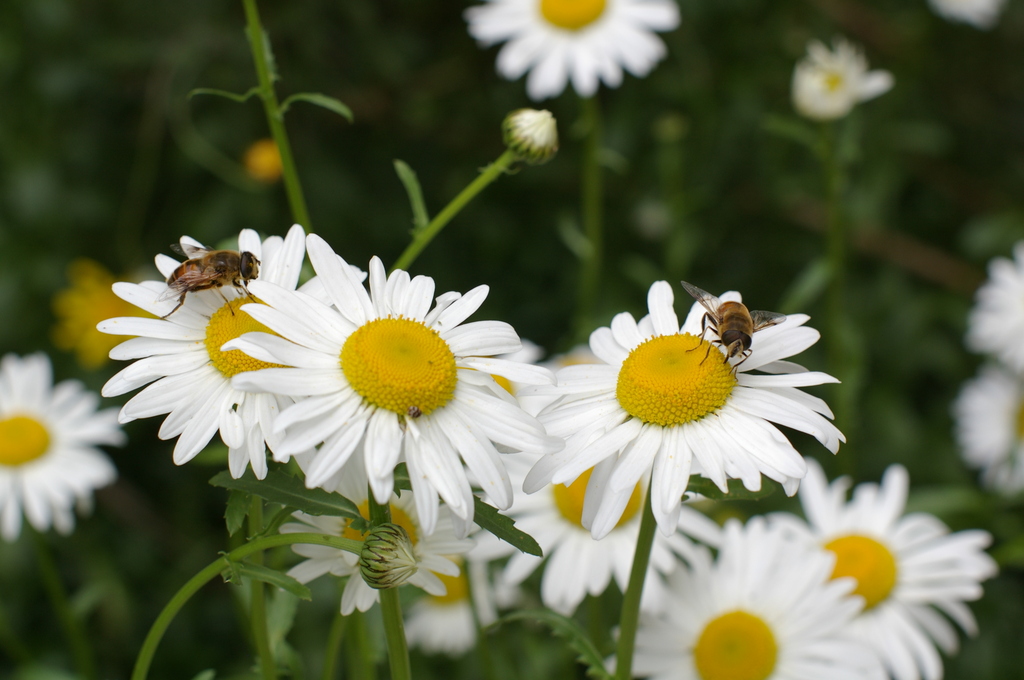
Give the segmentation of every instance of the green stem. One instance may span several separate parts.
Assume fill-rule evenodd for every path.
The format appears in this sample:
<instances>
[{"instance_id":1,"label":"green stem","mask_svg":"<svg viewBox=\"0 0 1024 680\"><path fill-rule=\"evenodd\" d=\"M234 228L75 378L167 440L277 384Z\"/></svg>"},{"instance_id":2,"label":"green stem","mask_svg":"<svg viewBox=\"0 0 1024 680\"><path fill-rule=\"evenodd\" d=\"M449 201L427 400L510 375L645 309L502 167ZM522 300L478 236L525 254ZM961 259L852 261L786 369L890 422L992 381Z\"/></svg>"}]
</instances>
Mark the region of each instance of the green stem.
<instances>
[{"instance_id":1,"label":"green stem","mask_svg":"<svg viewBox=\"0 0 1024 680\"><path fill-rule=\"evenodd\" d=\"M393 268L407 270L420 253L441 230L479 193L508 169L516 159L516 154L511 150L506 150L496 161L492 163L459 194L421 230L415 232L412 241L398 259Z\"/></svg>"},{"instance_id":2,"label":"green stem","mask_svg":"<svg viewBox=\"0 0 1024 680\"><path fill-rule=\"evenodd\" d=\"M398 590L397 588L379 589L380 602L392 680L411 680L411 668ZM389 504L379 504L375 501L372 490L368 490L371 523L374 527L391 521Z\"/></svg>"},{"instance_id":3,"label":"green stem","mask_svg":"<svg viewBox=\"0 0 1024 680\"><path fill-rule=\"evenodd\" d=\"M489 638L481 623L477 603L476 581L473 577L468 561L463 560L461 566L466 583L469 600L469 604L476 634L477 648L483 670L484 680L497 680L498 677L493 655L491 650Z\"/></svg>"},{"instance_id":4,"label":"green stem","mask_svg":"<svg viewBox=\"0 0 1024 680\"><path fill-rule=\"evenodd\" d=\"M322 680L333 680L336 674L337 662L347 623L347 618L338 611L335 615L328 633L324 657L322 676Z\"/></svg>"},{"instance_id":5,"label":"green stem","mask_svg":"<svg viewBox=\"0 0 1024 680\"><path fill-rule=\"evenodd\" d=\"M277 146L281 161L285 189L294 220L308 231L312 228L303 192L294 160L291 147L283 121L284 117L273 85L276 74L272 72L268 57L270 51L269 40L261 24L257 7L256 0L243 0L247 22L246 31L259 83L259 95L263 103L270 132Z\"/></svg>"},{"instance_id":6,"label":"green stem","mask_svg":"<svg viewBox=\"0 0 1024 680\"><path fill-rule=\"evenodd\" d=\"M73 654L78 675L84 680L96 680L98 677L94 655L82 628L71 607L63 586L52 555L46 543L46 538L37 532L30 530L36 552L40 576L55 613L67 638Z\"/></svg>"},{"instance_id":7,"label":"green stem","mask_svg":"<svg viewBox=\"0 0 1024 680\"><path fill-rule=\"evenodd\" d=\"M580 270L576 324L577 335L582 336L589 334L600 282L603 256L603 188L601 162L600 158L603 133L600 108L596 96L582 100L582 118L586 133L583 159L581 193L581 218L584 232L588 245Z\"/></svg>"},{"instance_id":8,"label":"green stem","mask_svg":"<svg viewBox=\"0 0 1024 680\"><path fill-rule=\"evenodd\" d=\"M254 554L276 547L298 544L320 545L350 552L358 555L361 549L361 542L326 534L308 533L295 533L264 537L246 544L220 557L199 572L183 585L167 604L154 622L142 645L130 680L145 680L158 645L171 622L188 600L205 585L219 575L234 562L242 560Z\"/></svg>"},{"instance_id":9,"label":"green stem","mask_svg":"<svg viewBox=\"0 0 1024 680\"><path fill-rule=\"evenodd\" d=\"M264 680L277 680L276 665L270 645L269 639L265 592L265 583L253 578L250 584L250 621L252 628L253 642L259 661L261 675ZM259 536L263 530L263 499L254 495L251 500L248 522L249 536ZM263 552L256 552L250 558L250 562L257 566L264 565Z\"/></svg>"},{"instance_id":10,"label":"green stem","mask_svg":"<svg viewBox=\"0 0 1024 680\"><path fill-rule=\"evenodd\" d=\"M621 610L616 662L616 680L630 680L635 646L635 641L638 624L642 591L650 559L656 527L652 509L650 491L644 505L633 563Z\"/></svg>"},{"instance_id":11,"label":"green stem","mask_svg":"<svg viewBox=\"0 0 1024 680\"><path fill-rule=\"evenodd\" d=\"M376 677L375 668L371 652L372 641L367 633L364 614L356 609L348 616L349 622L347 627L349 631L346 642L346 679L351 680L372 680Z\"/></svg>"},{"instance_id":12,"label":"green stem","mask_svg":"<svg viewBox=\"0 0 1024 680\"><path fill-rule=\"evenodd\" d=\"M27 665L34 659L28 648L17 635L11 627L4 611L0 608L0 652L6 655L17 664L23 664Z\"/></svg>"}]
</instances>

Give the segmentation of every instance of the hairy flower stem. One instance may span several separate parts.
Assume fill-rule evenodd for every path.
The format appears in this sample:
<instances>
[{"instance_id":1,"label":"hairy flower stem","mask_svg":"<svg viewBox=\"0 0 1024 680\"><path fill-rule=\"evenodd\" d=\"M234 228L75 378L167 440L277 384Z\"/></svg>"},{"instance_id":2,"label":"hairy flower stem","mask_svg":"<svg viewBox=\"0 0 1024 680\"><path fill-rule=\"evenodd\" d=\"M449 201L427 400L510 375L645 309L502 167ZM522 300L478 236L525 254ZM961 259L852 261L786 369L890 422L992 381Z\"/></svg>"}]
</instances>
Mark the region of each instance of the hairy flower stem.
<instances>
[{"instance_id":1,"label":"hairy flower stem","mask_svg":"<svg viewBox=\"0 0 1024 680\"><path fill-rule=\"evenodd\" d=\"M275 547L299 544L321 545L358 554L361 549L361 542L326 534L310 533L294 533L290 534L269 536L252 541L220 557L195 575L174 595L155 620L142 645L131 676L131 680L145 680L157 648L164 634L176 615L192 596L206 584L231 567L231 563L240 561L252 555Z\"/></svg>"},{"instance_id":2,"label":"hairy flower stem","mask_svg":"<svg viewBox=\"0 0 1024 680\"><path fill-rule=\"evenodd\" d=\"M578 293L576 324L576 334L581 337L588 335L592 326L592 318L599 288L603 254L603 187L601 161L601 150L603 131L599 104L596 97L582 99L582 119L586 134L581 177L581 219L587 247L582 256Z\"/></svg>"},{"instance_id":3,"label":"hairy flower stem","mask_svg":"<svg viewBox=\"0 0 1024 680\"><path fill-rule=\"evenodd\" d=\"M414 232L413 239L395 263L393 269L407 270L422 251L443 228L479 193L508 169L516 159L516 153L509 148L464 189L422 229Z\"/></svg>"},{"instance_id":4,"label":"hairy flower stem","mask_svg":"<svg viewBox=\"0 0 1024 680\"><path fill-rule=\"evenodd\" d=\"M308 233L312 227L290 144L284 124L284 117L273 84L277 74L272 70L269 40L261 24L257 7L256 0L243 0L247 22L246 31L255 67L259 85L258 93L264 107L271 135L275 142L281 159L284 185L294 221L302 226Z\"/></svg>"},{"instance_id":5,"label":"hairy flower stem","mask_svg":"<svg viewBox=\"0 0 1024 680\"><path fill-rule=\"evenodd\" d=\"M31 534L37 557L39 573L48 597L64 631L72 651L78 673L82 680L96 680L98 677L94 655L80 623L72 610L52 555L46 543L45 537L33 530L29 530Z\"/></svg>"},{"instance_id":6,"label":"hairy flower stem","mask_svg":"<svg viewBox=\"0 0 1024 680\"><path fill-rule=\"evenodd\" d=\"M635 646L635 641L638 624L642 591L650 560L656 526L651 503L651 494L649 489L643 509L641 523L637 539L636 549L628 583L623 602L620 618L619 635L616 659L616 680L630 680Z\"/></svg>"},{"instance_id":7,"label":"hairy flower stem","mask_svg":"<svg viewBox=\"0 0 1024 680\"><path fill-rule=\"evenodd\" d=\"M263 680L276 680L277 676L276 667L269 641L267 614L264 582L252 578L250 585L250 621L252 628L253 644L259 660L260 670ZM263 530L263 499L257 496L252 496L248 520L248 530L250 536L258 536ZM251 563L258 566L263 564L263 552L256 552L250 558Z\"/></svg>"},{"instance_id":8,"label":"hairy flower stem","mask_svg":"<svg viewBox=\"0 0 1024 680\"><path fill-rule=\"evenodd\" d=\"M402 614L397 587L379 590L381 610L383 618L391 676L392 680L411 680L411 668ZM391 522L390 504L380 505L375 501L372 490L368 492L371 526L374 527Z\"/></svg>"}]
</instances>

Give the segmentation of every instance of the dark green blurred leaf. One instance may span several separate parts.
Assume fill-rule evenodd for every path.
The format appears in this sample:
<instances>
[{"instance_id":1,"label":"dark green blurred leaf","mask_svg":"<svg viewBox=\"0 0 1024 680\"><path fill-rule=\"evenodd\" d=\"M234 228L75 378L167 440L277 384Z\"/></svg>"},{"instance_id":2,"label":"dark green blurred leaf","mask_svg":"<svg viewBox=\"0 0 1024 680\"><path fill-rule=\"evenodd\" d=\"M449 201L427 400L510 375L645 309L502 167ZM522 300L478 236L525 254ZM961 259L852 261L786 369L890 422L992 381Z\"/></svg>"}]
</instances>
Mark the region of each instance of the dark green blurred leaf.
<instances>
[{"instance_id":1,"label":"dark green blurred leaf","mask_svg":"<svg viewBox=\"0 0 1024 680\"><path fill-rule=\"evenodd\" d=\"M408 164L401 160L395 159L394 164L395 170L404 186L408 196L413 215L413 235L426 227L429 222L428 212L425 205L420 184L416 174Z\"/></svg>"},{"instance_id":2,"label":"dark green blurred leaf","mask_svg":"<svg viewBox=\"0 0 1024 680\"><path fill-rule=\"evenodd\" d=\"M792 314L808 308L820 298L824 291L830 278L830 270L827 258L821 257L809 262L800 273L784 294L777 308L779 312L786 314Z\"/></svg>"},{"instance_id":3,"label":"dark green blurred leaf","mask_svg":"<svg viewBox=\"0 0 1024 680\"><path fill-rule=\"evenodd\" d=\"M311 594L309 589L292 577L285 573L263 565L258 565L245 562L239 562L224 571L231 570L231 579L225 578L235 583L238 575L269 584L282 589L303 600L311 600Z\"/></svg>"},{"instance_id":4,"label":"dark green blurred leaf","mask_svg":"<svg viewBox=\"0 0 1024 680\"><path fill-rule=\"evenodd\" d=\"M505 623L516 621L534 621L545 625L551 629L554 633L568 642L571 648L578 652L577 662L587 667L586 674L590 677L597 678L601 680L612 680L612 676L604 666L603 657L597 649L581 626L573 620L549 610L523 610L509 614L487 627L492 630Z\"/></svg>"},{"instance_id":5,"label":"dark green blurred leaf","mask_svg":"<svg viewBox=\"0 0 1024 680\"><path fill-rule=\"evenodd\" d=\"M816 151L819 139L818 131L804 120L794 117L769 114L764 117L762 124L762 129L769 133L794 142L806 147L812 151Z\"/></svg>"},{"instance_id":6,"label":"dark green blurred leaf","mask_svg":"<svg viewBox=\"0 0 1024 680\"><path fill-rule=\"evenodd\" d=\"M192 678L192 680L214 680L216 676L216 671L212 669L209 669L202 671Z\"/></svg>"},{"instance_id":7,"label":"dark green blurred leaf","mask_svg":"<svg viewBox=\"0 0 1024 680\"><path fill-rule=\"evenodd\" d=\"M728 494L723 493L713 481L700 475L691 475L686 491L687 494L694 493L699 494L709 499L718 501L731 500L755 500L764 498L772 494L781 487L778 483L766 478L762 478L762 486L760 490L756 491L747 490L739 479L731 479L727 480L729 490Z\"/></svg>"},{"instance_id":8,"label":"dark green blurred leaf","mask_svg":"<svg viewBox=\"0 0 1024 680\"><path fill-rule=\"evenodd\" d=\"M271 471L264 480L257 480L248 469L241 479L233 479L227 471L219 473L210 479L209 483L214 486L233 490L240 490L260 497L272 502L291 507L314 516L328 515L363 520L355 504L339 494L320 489L307 489L301 480L279 471Z\"/></svg>"},{"instance_id":9,"label":"dark green blurred leaf","mask_svg":"<svg viewBox=\"0 0 1024 680\"><path fill-rule=\"evenodd\" d=\"M225 517L228 533L231 537L241 528L248 513L250 501L250 496L247 492L239 490L230 490L228 500L225 511Z\"/></svg>"},{"instance_id":10,"label":"dark green blurred leaf","mask_svg":"<svg viewBox=\"0 0 1024 680\"><path fill-rule=\"evenodd\" d=\"M187 96L190 99L198 95L211 95L226 98L238 103L244 103L253 96L259 93L259 87L254 87L242 94L239 94L223 90L212 88L196 88L190 91Z\"/></svg>"},{"instance_id":11,"label":"dark green blurred leaf","mask_svg":"<svg viewBox=\"0 0 1024 680\"><path fill-rule=\"evenodd\" d=\"M507 516L503 515L496 509L474 496L475 511L474 522L482 528L493 534L498 538L509 543L522 552L543 558L543 551L537 542L528 534L516 528L514 520Z\"/></svg>"},{"instance_id":12,"label":"dark green blurred leaf","mask_svg":"<svg viewBox=\"0 0 1024 680\"><path fill-rule=\"evenodd\" d=\"M350 108L337 99L318 93L298 93L290 96L285 99L280 106L280 114L283 116L289 109L292 103L298 101L306 102L321 107L338 114L343 117L349 122L353 122L353 115Z\"/></svg>"}]
</instances>

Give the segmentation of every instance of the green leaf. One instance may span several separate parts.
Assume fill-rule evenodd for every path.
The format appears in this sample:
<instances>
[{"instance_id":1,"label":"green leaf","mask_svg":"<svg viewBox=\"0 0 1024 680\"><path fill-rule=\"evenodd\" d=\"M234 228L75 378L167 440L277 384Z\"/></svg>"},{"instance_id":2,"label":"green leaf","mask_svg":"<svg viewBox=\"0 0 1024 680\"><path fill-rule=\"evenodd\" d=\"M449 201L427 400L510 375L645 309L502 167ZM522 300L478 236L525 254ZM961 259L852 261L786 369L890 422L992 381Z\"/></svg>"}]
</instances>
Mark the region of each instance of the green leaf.
<instances>
[{"instance_id":1,"label":"green leaf","mask_svg":"<svg viewBox=\"0 0 1024 680\"><path fill-rule=\"evenodd\" d=\"M394 487L396 491L411 490L411 482L408 473L407 465L403 462L396 466L394 472Z\"/></svg>"},{"instance_id":2,"label":"green leaf","mask_svg":"<svg viewBox=\"0 0 1024 680\"><path fill-rule=\"evenodd\" d=\"M571 648L578 652L577 662L587 667L586 675L603 680L612 680L613 675L605 668L602 656L579 624L573 620L549 610L523 610L506 615L486 628L495 628L505 623L519 620L534 621L546 625L558 636L568 641Z\"/></svg>"},{"instance_id":3,"label":"green leaf","mask_svg":"<svg viewBox=\"0 0 1024 680\"><path fill-rule=\"evenodd\" d=\"M420 184L416 174L408 164L401 160L395 159L393 163L396 171L407 192L413 215L413 235L424 229L430 221L424 201Z\"/></svg>"},{"instance_id":4,"label":"green leaf","mask_svg":"<svg viewBox=\"0 0 1024 680\"><path fill-rule=\"evenodd\" d=\"M795 142L815 151L819 141L819 137L815 129L802 120L787 116L767 115L762 122L762 129L769 133Z\"/></svg>"},{"instance_id":5,"label":"green leaf","mask_svg":"<svg viewBox=\"0 0 1024 680\"><path fill-rule=\"evenodd\" d=\"M242 526L248 513L250 502L250 495L246 492L239 490L230 491L225 513L225 519L229 536L233 536Z\"/></svg>"},{"instance_id":6,"label":"green leaf","mask_svg":"<svg viewBox=\"0 0 1024 680\"><path fill-rule=\"evenodd\" d=\"M786 314L793 314L800 310L805 309L818 300L826 289L827 284L831 277L829 264L827 258L821 257L809 262L788 289L784 295L778 307L779 311Z\"/></svg>"},{"instance_id":7,"label":"green leaf","mask_svg":"<svg viewBox=\"0 0 1024 680\"><path fill-rule=\"evenodd\" d=\"M474 522L500 539L506 541L522 552L543 558L543 551L534 538L521 530L516 528L514 520L507 516L503 515L495 508L485 503L479 498L474 496L475 511Z\"/></svg>"},{"instance_id":8,"label":"green leaf","mask_svg":"<svg viewBox=\"0 0 1024 680\"><path fill-rule=\"evenodd\" d=\"M202 671L192 678L192 680L214 680L216 676L216 671L212 669L209 669Z\"/></svg>"},{"instance_id":9,"label":"green leaf","mask_svg":"<svg viewBox=\"0 0 1024 680\"><path fill-rule=\"evenodd\" d=\"M351 123L354 119L351 110L344 104L340 101L332 97L318 93L298 93L290 96L283 101L280 107L280 115L283 116L290 107L293 102L302 101L321 107L338 114L346 119Z\"/></svg>"},{"instance_id":10,"label":"green leaf","mask_svg":"<svg viewBox=\"0 0 1024 680\"><path fill-rule=\"evenodd\" d=\"M254 86L243 94L238 94L223 90L211 88L195 88L188 93L187 98L190 99L198 95L211 95L223 97L239 103L244 103L253 96L259 94L259 86Z\"/></svg>"},{"instance_id":11,"label":"green leaf","mask_svg":"<svg viewBox=\"0 0 1024 680\"><path fill-rule=\"evenodd\" d=\"M722 492L715 483L709 479L699 475L691 475L686 490L687 494L696 493L712 500L757 500L768 496L775 492L781 486L776 482L762 477L762 486L760 490L756 491L747 490L739 479L728 479L728 494Z\"/></svg>"},{"instance_id":12,"label":"green leaf","mask_svg":"<svg viewBox=\"0 0 1024 680\"><path fill-rule=\"evenodd\" d=\"M234 490L240 490L265 499L270 502L292 507L307 514L318 516L322 515L347 517L351 519L364 520L355 504L339 494L320 489L307 489L301 480L279 471L273 471L263 480L257 480L249 470L240 479L233 479L226 470L212 477L209 483L214 486Z\"/></svg>"},{"instance_id":13,"label":"green leaf","mask_svg":"<svg viewBox=\"0 0 1024 680\"><path fill-rule=\"evenodd\" d=\"M237 562L231 567L227 567L225 571L231 570L230 579L233 583L238 575L266 583L282 589L303 600L311 600L311 593L308 587L302 584L292 577L283 572L261 565L252 564L247 562Z\"/></svg>"}]
</instances>

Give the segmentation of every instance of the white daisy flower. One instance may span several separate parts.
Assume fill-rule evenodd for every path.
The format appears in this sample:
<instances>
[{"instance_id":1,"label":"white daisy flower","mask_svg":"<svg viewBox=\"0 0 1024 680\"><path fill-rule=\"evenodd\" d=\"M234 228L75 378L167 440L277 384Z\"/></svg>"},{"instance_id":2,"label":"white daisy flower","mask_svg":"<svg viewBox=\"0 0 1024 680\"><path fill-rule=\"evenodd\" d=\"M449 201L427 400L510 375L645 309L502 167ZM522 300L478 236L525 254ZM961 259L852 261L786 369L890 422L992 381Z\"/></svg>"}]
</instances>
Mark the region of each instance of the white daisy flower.
<instances>
[{"instance_id":1,"label":"white daisy flower","mask_svg":"<svg viewBox=\"0 0 1024 680\"><path fill-rule=\"evenodd\" d=\"M968 466L982 469L981 482L988 488L1007 493L1013 493L1024 489L1024 381L1000 366L988 365L982 368L978 376L964 384L953 406L957 439Z\"/></svg>"},{"instance_id":2,"label":"white daisy flower","mask_svg":"<svg viewBox=\"0 0 1024 680\"><path fill-rule=\"evenodd\" d=\"M633 676L658 680L713 680L742 678L752 680L861 680L885 678L877 660L866 647L845 637L848 627L863 605L863 599L849 596L854 584L852 579L828 580L835 560L828 554L791 539L756 516L745 527L731 519L724 528L717 560L713 560L709 550L701 545L688 567L681 568L669 579L671 591L662 616L642 616L637 632Z\"/></svg>"},{"instance_id":3,"label":"white daisy flower","mask_svg":"<svg viewBox=\"0 0 1024 680\"><path fill-rule=\"evenodd\" d=\"M516 80L528 71L527 92L532 99L539 100L556 96L562 92L569 80L580 97L591 97L596 93L599 81L612 88L621 85L623 68L637 77L644 77L666 54L665 44L654 33L674 30L679 24L678 5L672 0L490 0L485 4L469 8L465 13L471 35L483 46L506 42L497 57L497 69L502 76L510 80Z\"/></svg>"},{"instance_id":4,"label":"white daisy flower","mask_svg":"<svg viewBox=\"0 0 1024 680\"><path fill-rule=\"evenodd\" d=\"M1017 373L1024 374L1024 344L1020 340L1024 332L1024 240L1013 246L1014 260L1000 257L992 259L988 268L989 278L976 292L974 306L969 314L966 341L968 348L979 353L991 353Z\"/></svg>"},{"instance_id":5,"label":"white daisy flower","mask_svg":"<svg viewBox=\"0 0 1024 680\"><path fill-rule=\"evenodd\" d=\"M116 478L115 466L97 445L122 445L126 438L117 423L116 409L97 410L100 398L77 380L66 380L54 386L50 360L45 354L38 353L21 358L9 353L0 360L0 537L9 542L19 537L23 515L37 531L46 531L51 526L64 535L74 528L74 506L84 513L90 509L93 491L110 483Z\"/></svg>"},{"instance_id":6,"label":"white daisy flower","mask_svg":"<svg viewBox=\"0 0 1024 680\"><path fill-rule=\"evenodd\" d=\"M807 470L804 460L772 422L811 434L831 452L837 452L843 436L828 419L833 416L824 401L800 391L799 387L835 382L832 377L783 360L815 344L820 334L802 325L810 318L801 314L790 315L776 325L755 332L747 358L727 363L712 327L701 338L705 309L695 302L681 328L674 310L672 288L663 280L652 285L648 297L649 314L637 323L629 312L616 315L610 327L598 328L590 337L590 347L603 364L569 366L558 371L558 387L542 389L563 397L539 415L551 435L567 437L564 451L541 459L527 477L523 490L532 494L550 483L569 484L587 469L595 468L591 486L599 480L599 489L588 489L583 521L597 539L606 536L616 524L640 479L650 479L653 514L666 535L676 530L682 499L691 473L703 475L727 492L727 478L740 478L747 489L760 490L762 474L783 484L791 494ZM720 301L739 301L738 293L725 293Z\"/></svg>"},{"instance_id":7,"label":"white daisy flower","mask_svg":"<svg viewBox=\"0 0 1024 680\"><path fill-rule=\"evenodd\" d=\"M425 533L433 532L440 497L464 521L472 520L474 499L463 461L494 505L504 510L512 503L512 488L495 444L513 450L556 451L563 440L547 436L539 423L520 408L505 390L497 386L491 374L530 384L551 384L551 372L538 367L491 357L518 350L521 342L510 324L494 321L463 322L483 303L489 288L481 285L463 296L453 292L442 294L430 310L435 284L428 276L411 277L401 269L387 276L378 257L370 261L369 293L324 240L313 234L306 239L310 259L334 307L268 282L254 281L249 288L268 305L247 305L243 309L280 336L250 333L225 345L225 349L241 349L258 360L293 366L241 374L233 379L237 389L309 397L282 411L273 428L284 435L275 451L290 456L322 443L307 472L306 485L320 486L346 463L361 442L371 485L377 502L385 502L392 494L394 467L405 458Z\"/></svg>"},{"instance_id":8,"label":"white daisy flower","mask_svg":"<svg viewBox=\"0 0 1024 680\"><path fill-rule=\"evenodd\" d=\"M518 585L538 569L542 567L541 596L544 606L570 617L586 595L601 595L614 578L622 593L626 591L639 530L645 487L642 483L636 485L618 522L602 540L595 540L583 523L584 499L593 471L587 470L570 485L554 484L531 495L518 495L506 514L516 521L517 527L533 537L542 549L544 558L522 553L490 534L479 533L477 555L490 560L511 556L502 573L503 583ZM641 601L643 611L659 612L666 603L664 576L676 568L678 561L672 551L685 555L689 553L689 541L678 533L667 537L659 534L655 537ZM520 485L540 456L528 454L516 454L508 457L507 467L515 484ZM686 512L686 520L714 524L709 519L694 511Z\"/></svg>"},{"instance_id":9,"label":"white daisy flower","mask_svg":"<svg viewBox=\"0 0 1024 680\"><path fill-rule=\"evenodd\" d=\"M405 627L406 637L410 646L418 648L429 654L445 654L452 657L460 657L476 645L477 631L472 608L475 604L480 625L485 627L497 620L497 606L502 603L502 596L488 583L487 564L474 558L475 549L467 555L468 563L458 560L469 571L470 579L465 572L456 577L440 576L447 589L446 594L438 596L432 595L421 597L409 607ZM504 603L510 602L511 589L505 588Z\"/></svg>"},{"instance_id":10,"label":"white daisy flower","mask_svg":"<svg viewBox=\"0 0 1024 680\"><path fill-rule=\"evenodd\" d=\"M121 298L160 318L120 317L100 322L98 329L109 334L137 336L111 349L110 358L122 360L140 359L111 378L102 389L103 396L114 397L149 384L122 407L119 417L120 423L169 413L157 435L164 440L179 437L173 451L174 464L181 465L195 457L218 431L229 452L229 468L233 477L240 477L250 464L256 476L262 480L267 474L266 445L273 449L278 438L271 429L274 416L294 400L275 394L248 394L231 387L230 378L240 372L265 370L270 364L254 360L241 352L221 350L224 343L244 333L268 329L239 308L250 299L243 291L230 286L188 293L182 306L168 315L178 303L176 294L168 298L168 285L162 281L147 281L140 283L115 282L113 290ZM304 256L303 229L295 224L284 239L274 236L261 242L255 231L247 229L239 232L239 251L252 253L260 263L258 278L291 290L296 287ZM155 264L163 276L170 276L181 263L170 257L157 254ZM188 237L181 237L182 247L203 248L201 244Z\"/></svg>"},{"instance_id":11,"label":"white daisy flower","mask_svg":"<svg viewBox=\"0 0 1024 680\"><path fill-rule=\"evenodd\" d=\"M406 582L440 598L448 592L444 577L456 578L460 573L460 560L454 556L466 553L474 546L472 540L456 538L447 507L440 508L433 533L425 532L416 507L414 492L403 492L401 496L392 495L390 499L391 521L405 529L411 540L419 568ZM328 573L341 577L349 577L342 594L341 613L347 616L357 609L364 612L379 601L379 590L369 587L360 574L359 555L325 546L295 544L291 549L307 559L289 570L288 574L303 584ZM323 485L325 489L339 493L357 505L363 518L369 518L368 479L361 457L355 456ZM351 520L342 517L312 516L296 511L293 516L299 522L282 525L281 533L317 532L362 541L366 535L350 526ZM307 470L312 458L312 454L297 456L301 468Z\"/></svg>"},{"instance_id":12,"label":"white daisy flower","mask_svg":"<svg viewBox=\"0 0 1024 680\"><path fill-rule=\"evenodd\" d=\"M836 556L833 578L852 577L858 581L855 593L865 598L866 610L852 623L851 635L873 648L895 680L940 680L944 671L936 646L951 655L959 649L956 630L942 614L954 620L969 636L977 633L977 623L965 602L979 599L982 594L981 581L997 574L997 564L983 551L992 540L986 531L972 530L950 534L948 528L934 516L924 513L903 515L909 484L907 471L900 465L890 465L879 484L858 484L849 503L845 501L851 480L841 477L829 485L819 465L813 463L800 489L800 497L809 525L789 513L771 517L778 524L802 537L809 544L821 546Z\"/></svg>"},{"instance_id":13,"label":"white daisy flower","mask_svg":"<svg viewBox=\"0 0 1024 680\"><path fill-rule=\"evenodd\" d=\"M929 4L935 13L950 21L968 23L979 29L990 29L995 26L1007 0L929 0Z\"/></svg>"},{"instance_id":14,"label":"white daisy flower","mask_svg":"<svg viewBox=\"0 0 1024 680\"><path fill-rule=\"evenodd\" d=\"M821 121L838 119L847 115L856 104L875 98L891 89L894 81L890 72L882 70L868 71L867 62L861 50L842 38L835 38L832 52L818 40L811 41L808 46L808 55L797 64L792 81L792 94L794 106L799 113L808 118Z\"/></svg>"}]
</instances>

